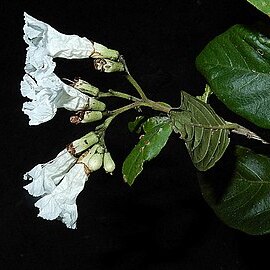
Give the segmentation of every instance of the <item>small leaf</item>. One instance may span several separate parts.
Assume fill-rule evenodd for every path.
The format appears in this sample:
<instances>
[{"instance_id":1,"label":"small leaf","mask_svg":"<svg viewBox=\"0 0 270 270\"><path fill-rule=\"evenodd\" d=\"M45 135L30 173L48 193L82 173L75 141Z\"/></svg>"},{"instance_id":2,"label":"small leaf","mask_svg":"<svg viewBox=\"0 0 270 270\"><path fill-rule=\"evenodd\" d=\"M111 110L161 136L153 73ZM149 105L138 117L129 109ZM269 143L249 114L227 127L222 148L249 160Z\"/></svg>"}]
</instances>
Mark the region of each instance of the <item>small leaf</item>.
<instances>
[{"instance_id":1,"label":"small leaf","mask_svg":"<svg viewBox=\"0 0 270 270\"><path fill-rule=\"evenodd\" d=\"M227 186L223 187L222 191L220 191L219 187L224 185L224 183L220 183L218 179L201 179L200 184L203 195L205 199L215 212L220 219L229 226L238 229L247 233L256 235L261 234L265 234L270 232L270 159L266 156L257 154L246 148L239 146L236 149L236 166L234 169L232 177L226 180ZM227 169L227 174L230 174Z\"/></svg>"},{"instance_id":2,"label":"small leaf","mask_svg":"<svg viewBox=\"0 0 270 270\"><path fill-rule=\"evenodd\" d=\"M130 132L135 132L139 134L140 133L141 133L142 126L144 122L145 118L144 116L137 116L134 121L128 123L128 127Z\"/></svg>"},{"instance_id":3,"label":"small leaf","mask_svg":"<svg viewBox=\"0 0 270 270\"><path fill-rule=\"evenodd\" d=\"M253 5L262 12L269 16L270 16L270 4L269 0L246 0Z\"/></svg>"},{"instance_id":4,"label":"small leaf","mask_svg":"<svg viewBox=\"0 0 270 270\"><path fill-rule=\"evenodd\" d=\"M170 114L172 122L175 128L175 131L180 133L182 139L184 140L190 156L195 167L201 171L205 171L214 166L214 165L223 155L230 141L229 136L229 131L227 127L227 123L220 117L219 117L209 105L183 91L181 93L181 102L180 111L171 111Z\"/></svg>"},{"instance_id":5,"label":"small leaf","mask_svg":"<svg viewBox=\"0 0 270 270\"><path fill-rule=\"evenodd\" d=\"M140 137L140 141L138 143L133 149L124 162L123 165L122 171L124 179L129 185L133 184L137 176L142 172L144 163L147 161L149 161L158 155L167 142L168 139L172 131L172 126L169 117L152 117L147 120L143 125L143 127L145 134Z\"/></svg>"},{"instance_id":6,"label":"small leaf","mask_svg":"<svg viewBox=\"0 0 270 270\"><path fill-rule=\"evenodd\" d=\"M253 28L242 25L235 25L225 32L211 41L204 49L196 59L196 64L198 69L205 77L212 90L217 96L229 109L261 127L270 128L270 91L270 39Z\"/></svg>"}]
</instances>

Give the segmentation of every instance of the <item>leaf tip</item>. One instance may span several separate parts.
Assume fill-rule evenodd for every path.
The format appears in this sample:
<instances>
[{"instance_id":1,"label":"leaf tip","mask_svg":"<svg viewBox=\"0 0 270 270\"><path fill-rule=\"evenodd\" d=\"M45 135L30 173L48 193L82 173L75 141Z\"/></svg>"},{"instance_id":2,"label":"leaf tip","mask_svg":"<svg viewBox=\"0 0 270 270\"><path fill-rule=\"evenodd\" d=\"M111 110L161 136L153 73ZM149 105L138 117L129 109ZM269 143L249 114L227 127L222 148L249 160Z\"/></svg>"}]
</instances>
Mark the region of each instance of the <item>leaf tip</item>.
<instances>
[{"instance_id":1,"label":"leaf tip","mask_svg":"<svg viewBox=\"0 0 270 270\"><path fill-rule=\"evenodd\" d=\"M130 180L126 177L127 176L123 174L123 178L124 182L128 184L130 186L133 184L134 180L132 181L128 181Z\"/></svg>"}]
</instances>

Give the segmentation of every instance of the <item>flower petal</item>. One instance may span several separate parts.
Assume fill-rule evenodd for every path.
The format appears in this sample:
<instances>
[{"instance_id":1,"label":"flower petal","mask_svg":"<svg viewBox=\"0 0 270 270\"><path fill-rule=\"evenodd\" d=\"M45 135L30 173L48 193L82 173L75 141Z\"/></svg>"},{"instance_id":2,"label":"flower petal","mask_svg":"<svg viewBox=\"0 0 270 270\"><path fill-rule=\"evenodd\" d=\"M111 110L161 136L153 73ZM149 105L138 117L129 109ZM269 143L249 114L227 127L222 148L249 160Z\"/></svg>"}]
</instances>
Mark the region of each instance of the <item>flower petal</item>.
<instances>
[{"instance_id":1,"label":"flower petal","mask_svg":"<svg viewBox=\"0 0 270 270\"><path fill-rule=\"evenodd\" d=\"M25 74L21 83L21 93L23 97L27 97L31 99L35 99L37 92L41 91L40 90L35 81L27 74Z\"/></svg>"},{"instance_id":2,"label":"flower petal","mask_svg":"<svg viewBox=\"0 0 270 270\"><path fill-rule=\"evenodd\" d=\"M50 193L55 189L57 184L63 179L65 175L69 170L75 163L77 159L73 156L65 149L58 154L56 158L44 164L37 164L34 168L24 175L24 180L32 180L32 182L24 187L31 195L35 196L39 196Z\"/></svg>"},{"instance_id":3,"label":"flower petal","mask_svg":"<svg viewBox=\"0 0 270 270\"><path fill-rule=\"evenodd\" d=\"M55 105L51 103L50 102L47 97L45 97L39 101L34 100L34 101L29 102L25 102L22 109L25 114L29 116L30 122L29 120L29 125L38 125L42 123L46 122L52 119L56 113L57 109Z\"/></svg>"},{"instance_id":4,"label":"flower petal","mask_svg":"<svg viewBox=\"0 0 270 270\"><path fill-rule=\"evenodd\" d=\"M21 89L22 95L34 99L30 102L24 102L23 109L24 113L28 115L30 119L29 125L37 125L43 123L52 119L56 113L57 108L64 108L68 110L75 111L82 110L90 108L94 98L86 95L77 90L71 86L67 85L60 80L54 73L52 73L46 77L39 79L34 80L27 74L23 77L23 81L21 83Z\"/></svg>"},{"instance_id":5,"label":"flower petal","mask_svg":"<svg viewBox=\"0 0 270 270\"><path fill-rule=\"evenodd\" d=\"M27 51L25 65L25 72L29 74L34 78L37 79L41 79L51 74L54 70L56 65L51 56L49 56L47 50L43 48L39 47L31 47L31 46L27 48Z\"/></svg>"},{"instance_id":6,"label":"flower petal","mask_svg":"<svg viewBox=\"0 0 270 270\"><path fill-rule=\"evenodd\" d=\"M62 209L62 212L60 213L60 217L63 223L66 224L67 228L76 229L76 223L78 216L77 205L75 204L71 205L65 204Z\"/></svg>"},{"instance_id":7,"label":"flower petal","mask_svg":"<svg viewBox=\"0 0 270 270\"><path fill-rule=\"evenodd\" d=\"M58 186L55 188L51 194L46 195L36 202L35 206L39 208L39 212L38 216L49 220L56 219L57 217L61 218L63 223L65 223L68 228L76 228L76 222L78 215L77 209L76 202L77 197L84 187L84 185L88 178L87 174L85 173L84 164L75 164L65 176Z\"/></svg>"},{"instance_id":8,"label":"flower petal","mask_svg":"<svg viewBox=\"0 0 270 270\"><path fill-rule=\"evenodd\" d=\"M62 210L55 199L55 197L51 194L49 194L43 197L35 203L35 205L38 209L39 207L39 212L38 217L41 217L47 220L53 220L57 218L60 214Z\"/></svg>"},{"instance_id":9,"label":"flower petal","mask_svg":"<svg viewBox=\"0 0 270 270\"><path fill-rule=\"evenodd\" d=\"M76 35L66 35L59 32L47 24L32 17L24 12L25 21L24 32L25 34L24 39L29 46L33 46L46 48L46 49L51 57L59 57L71 59L75 59L88 58L94 51L93 43L91 41L84 37L83 38Z\"/></svg>"}]
</instances>

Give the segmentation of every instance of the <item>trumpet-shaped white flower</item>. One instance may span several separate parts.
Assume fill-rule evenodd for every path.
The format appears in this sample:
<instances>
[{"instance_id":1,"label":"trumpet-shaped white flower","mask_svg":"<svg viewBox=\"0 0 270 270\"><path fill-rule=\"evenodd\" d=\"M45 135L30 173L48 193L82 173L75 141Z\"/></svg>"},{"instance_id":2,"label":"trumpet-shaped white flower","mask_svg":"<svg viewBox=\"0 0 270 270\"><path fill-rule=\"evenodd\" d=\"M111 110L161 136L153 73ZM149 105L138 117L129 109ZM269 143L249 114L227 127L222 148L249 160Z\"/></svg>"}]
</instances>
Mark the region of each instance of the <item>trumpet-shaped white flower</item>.
<instances>
[{"instance_id":1,"label":"trumpet-shaped white flower","mask_svg":"<svg viewBox=\"0 0 270 270\"><path fill-rule=\"evenodd\" d=\"M108 48L98 43L90 41L90 40L84 37L80 37L76 35L66 35L59 32L47 24L32 17L24 12L25 21L24 30L24 38L25 42L29 45L28 50L28 54L26 64L28 65L32 65L34 69L39 69L44 67L50 60L40 56L49 56L52 58L58 57L70 59L81 59L90 57L97 58L108 58L116 60L119 56L119 52L115 50L108 49ZM29 71L29 67L26 69Z\"/></svg>"},{"instance_id":2,"label":"trumpet-shaped white flower","mask_svg":"<svg viewBox=\"0 0 270 270\"><path fill-rule=\"evenodd\" d=\"M76 201L77 197L84 187L84 185L88 178L88 176L85 170L85 164L75 164L66 174L60 183L51 193L46 195L36 202L35 205L39 210L38 216L48 220L53 220L59 217L65 225L69 228L75 229L78 216Z\"/></svg>"},{"instance_id":3,"label":"trumpet-shaped white flower","mask_svg":"<svg viewBox=\"0 0 270 270\"><path fill-rule=\"evenodd\" d=\"M87 58L91 56L95 51L93 42L84 37L83 38L76 35L66 35L59 32L47 24L32 17L26 13L24 13L25 20L24 33L25 33L24 38L25 42L31 47L42 48L46 50L46 54L52 57L61 57L71 59L76 59Z\"/></svg>"},{"instance_id":4,"label":"trumpet-shaped white flower","mask_svg":"<svg viewBox=\"0 0 270 270\"><path fill-rule=\"evenodd\" d=\"M35 80L28 75L29 74L24 75L23 80L21 83L21 91L22 95L33 100L23 104L23 112L29 116L30 120L29 125L37 125L43 123L52 119L56 113L57 108L64 108L68 110L75 111L89 109L95 101L93 97L90 97L84 94L72 87L63 83L53 72L49 75L39 80Z\"/></svg>"},{"instance_id":5,"label":"trumpet-shaped white flower","mask_svg":"<svg viewBox=\"0 0 270 270\"><path fill-rule=\"evenodd\" d=\"M24 175L24 180L32 180L32 182L24 187L31 195L36 196L40 196L51 193L56 187L73 165L76 163L77 159L66 150L68 149L64 149L58 154L56 158L44 164L37 164L34 168Z\"/></svg>"},{"instance_id":6,"label":"trumpet-shaped white flower","mask_svg":"<svg viewBox=\"0 0 270 270\"><path fill-rule=\"evenodd\" d=\"M63 108L74 111L87 109L91 109L91 105L95 100L87 96L71 86L65 84L54 74L55 64L52 58L59 57L70 59L79 59L91 57L105 57L113 59L117 59L119 55L117 51L109 49L102 45L91 41L84 37L83 38L76 35L66 35L59 32L47 24L32 17L25 13L24 40L28 45L25 66L26 73L21 84L21 89L22 95L27 97L32 100L23 104L23 110L30 118L29 125L36 125L48 121L53 118L58 108Z\"/></svg>"}]
</instances>

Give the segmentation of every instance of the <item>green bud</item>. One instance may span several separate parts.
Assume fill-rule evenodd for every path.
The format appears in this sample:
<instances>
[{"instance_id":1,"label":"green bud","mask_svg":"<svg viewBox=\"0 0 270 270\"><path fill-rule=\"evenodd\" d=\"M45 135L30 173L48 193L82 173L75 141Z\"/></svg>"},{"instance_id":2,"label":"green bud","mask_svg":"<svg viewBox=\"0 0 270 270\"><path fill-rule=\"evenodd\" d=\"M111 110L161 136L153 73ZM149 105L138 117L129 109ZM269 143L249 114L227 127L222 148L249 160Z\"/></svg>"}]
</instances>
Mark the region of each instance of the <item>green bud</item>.
<instances>
[{"instance_id":1,"label":"green bud","mask_svg":"<svg viewBox=\"0 0 270 270\"><path fill-rule=\"evenodd\" d=\"M74 124L87 123L88 123L96 121L101 120L103 116L102 112L98 111L80 111L76 113L76 115L70 117L70 122Z\"/></svg>"},{"instance_id":2,"label":"green bud","mask_svg":"<svg viewBox=\"0 0 270 270\"><path fill-rule=\"evenodd\" d=\"M95 42L93 43L94 49L94 53L90 56L93 58L107 58L115 60L119 58L119 52L115 50L109 49L105 46Z\"/></svg>"},{"instance_id":3,"label":"green bud","mask_svg":"<svg viewBox=\"0 0 270 270\"><path fill-rule=\"evenodd\" d=\"M97 144L96 144L93 146L88 150L83 153L78 159L77 163L81 164L85 164L84 165L85 172L88 176L92 171L89 166L90 162L90 161L96 153L97 148L101 145Z\"/></svg>"},{"instance_id":4,"label":"green bud","mask_svg":"<svg viewBox=\"0 0 270 270\"><path fill-rule=\"evenodd\" d=\"M94 98L90 98L90 100L89 105L87 109L89 109L97 111L103 111L107 108L106 107L105 103L102 102Z\"/></svg>"},{"instance_id":5,"label":"green bud","mask_svg":"<svg viewBox=\"0 0 270 270\"><path fill-rule=\"evenodd\" d=\"M72 155L76 155L84 151L90 147L96 144L99 140L98 136L92 131L87 134L79 139L76 140L69 144L67 147L68 152L72 154Z\"/></svg>"},{"instance_id":6,"label":"green bud","mask_svg":"<svg viewBox=\"0 0 270 270\"><path fill-rule=\"evenodd\" d=\"M106 172L108 173L112 173L115 169L115 164L109 152L105 152L107 153L104 153L103 163L103 167Z\"/></svg>"},{"instance_id":7,"label":"green bud","mask_svg":"<svg viewBox=\"0 0 270 270\"><path fill-rule=\"evenodd\" d=\"M80 91L88 94L93 96L97 96L99 93L99 89L96 87L83 80L82 81L79 77L79 79L75 80L75 83L73 85L74 88L79 90Z\"/></svg>"},{"instance_id":8,"label":"green bud","mask_svg":"<svg viewBox=\"0 0 270 270\"><path fill-rule=\"evenodd\" d=\"M83 163L86 165L90 172L96 171L97 170L101 168L103 161L103 154L97 153L95 153L89 158L87 163Z\"/></svg>"},{"instance_id":9,"label":"green bud","mask_svg":"<svg viewBox=\"0 0 270 270\"><path fill-rule=\"evenodd\" d=\"M103 116L102 112L98 111L85 111L82 117L80 122L83 123L88 123L96 121L101 120Z\"/></svg>"},{"instance_id":10,"label":"green bud","mask_svg":"<svg viewBox=\"0 0 270 270\"><path fill-rule=\"evenodd\" d=\"M114 61L107 59L101 59L99 58L94 60L94 65L95 69L99 71L108 73L115 72L121 72L125 71L125 68L122 62Z\"/></svg>"}]
</instances>

